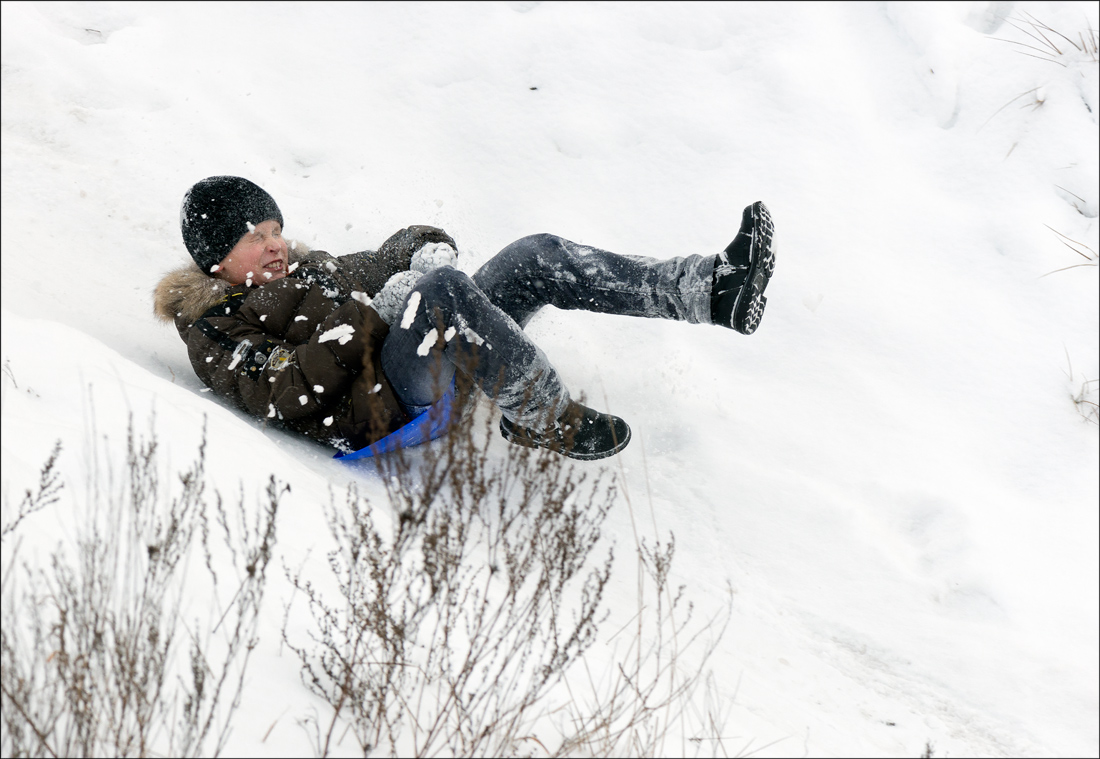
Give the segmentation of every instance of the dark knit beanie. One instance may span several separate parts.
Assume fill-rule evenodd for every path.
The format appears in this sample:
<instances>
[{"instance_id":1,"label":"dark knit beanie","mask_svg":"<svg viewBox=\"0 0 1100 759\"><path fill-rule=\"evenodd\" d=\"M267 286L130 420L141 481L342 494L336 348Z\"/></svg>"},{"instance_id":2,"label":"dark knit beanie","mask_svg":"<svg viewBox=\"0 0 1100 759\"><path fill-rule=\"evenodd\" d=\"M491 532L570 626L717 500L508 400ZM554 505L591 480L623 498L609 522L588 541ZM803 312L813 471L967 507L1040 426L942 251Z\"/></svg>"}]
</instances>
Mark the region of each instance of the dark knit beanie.
<instances>
[{"instance_id":1,"label":"dark knit beanie","mask_svg":"<svg viewBox=\"0 0 1100 759\"><path fill-rule=\"evenodd\" d=\"M212 274L211 269L225 258L244 234L248 233L252 227L268 220L275 220L282 226L283 220L281 212L271 195L249 180L233 176L217 176L204 179L192 186L184 196L180 217L182 235L188 251L200 269L207 274Z\"/></svg>"}]
</instances>

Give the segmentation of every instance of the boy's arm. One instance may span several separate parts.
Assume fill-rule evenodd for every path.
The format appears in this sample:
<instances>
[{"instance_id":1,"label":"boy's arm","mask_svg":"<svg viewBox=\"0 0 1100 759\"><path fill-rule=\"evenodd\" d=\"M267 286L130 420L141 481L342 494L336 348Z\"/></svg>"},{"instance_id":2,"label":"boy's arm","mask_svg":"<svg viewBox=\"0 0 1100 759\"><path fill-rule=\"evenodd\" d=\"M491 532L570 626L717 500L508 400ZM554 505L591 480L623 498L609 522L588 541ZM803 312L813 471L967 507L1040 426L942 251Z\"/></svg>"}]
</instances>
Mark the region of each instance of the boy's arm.
<instances>
[{"instance_id":1,"label":"boy's arm","mask_svg":"<svg viewBox=\"0 0 1100 759\"><path fill-rule=\"evenodd\" d=\"M376 252L365 251L337 258L338 272L356 284L354 289L362 291L373 298L394 274L409 270L413 254L429 243L445 243L456 249L454 239L441 229L423 225L414 225L400 230L385 241Z\"/></svg>"}]
</instances>

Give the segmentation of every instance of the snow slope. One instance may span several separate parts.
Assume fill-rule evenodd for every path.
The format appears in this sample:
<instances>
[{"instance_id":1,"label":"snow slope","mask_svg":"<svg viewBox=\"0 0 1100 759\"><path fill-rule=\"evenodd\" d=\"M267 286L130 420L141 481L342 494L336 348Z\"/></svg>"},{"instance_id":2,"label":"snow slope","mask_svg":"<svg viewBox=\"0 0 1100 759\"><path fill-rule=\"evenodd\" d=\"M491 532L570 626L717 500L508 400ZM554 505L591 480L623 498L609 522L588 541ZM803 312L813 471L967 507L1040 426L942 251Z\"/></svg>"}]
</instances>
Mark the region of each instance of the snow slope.
<instances>
[{"instance_id":1,"label":"snow slope","mask_svg":"<svg viewBox=\"0 0 1100 759\"><path fill-rule=\"evenodd\" d=\"M1098 755L1098 677L1098 434L1072 400L1083 390L1094 403L1100 371L1097 268L1069 250L1053 230L1098 251L1098 63L1075 49L1042 61L1018 43L1038 44L1008 22L1029 14L1071 37L1100 27L1096 3L821 4L515 4L2 4L2 118L3 486L5 506L29 485L58 437L66 479L78 488L94 433L123 441L129 411L142 429L155 424L174 463L189 461L208 418L212 482L227 492L257 493L273 471L294 489L280 520L280 551L289 565L322 561L327 532L317 504L351 481L372 488L371 474L333 462L322 448L261 427L203 394L175 331L152 320L151 289L162 274L187 258L178 233L178 202L191 183L211 174L242 174L265 186L282 206L287 235L339 254L376 246L397 228L420 222L444 227L460 244L460 267L471 272L514 238L543 231L618 252L659 257L720 250L734 235L743 205L764 199L777 222L778 265L762 327L751 339L720 329L548 309L528 327L574 391L631 422L635 440L612 464L659 534L677 536L676 579L705 610L719 606L727 579L736 590L731 625L712 663L730 707L729 746L757 755L917 755L930 740L938 755ZM275 585L230 753L301 756L310 750L294 719L313 705L278 639L285 586ZM21 556L40 556L71 535L75 517L61 506L28 521ZM636 609L631 568L623 564L611 610L626 619ZM611 512L608 532L622 546L634 543L626 506Z\"/></svg>"}]
</instances>

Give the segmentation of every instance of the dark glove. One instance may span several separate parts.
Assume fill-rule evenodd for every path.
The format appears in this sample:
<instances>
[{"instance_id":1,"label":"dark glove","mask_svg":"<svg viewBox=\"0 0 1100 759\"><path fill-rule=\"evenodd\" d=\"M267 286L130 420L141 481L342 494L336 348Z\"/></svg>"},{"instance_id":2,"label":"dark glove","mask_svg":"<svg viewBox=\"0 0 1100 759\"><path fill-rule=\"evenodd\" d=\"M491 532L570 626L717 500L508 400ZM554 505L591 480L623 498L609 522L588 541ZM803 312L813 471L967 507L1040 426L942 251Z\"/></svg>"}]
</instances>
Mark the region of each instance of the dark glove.
<instances>
[{"instance_id":1,"label":"dark glove","mask_svg":"<svg viewBox=\"0 0 1100 759\"><path fill-rule=\"evenodd\" d=\"M404 268L408 269L408 263L415 252L428 243L446 243L457 250L457 246L453 238L441 229L425 225L414 225L400 230L389 238L380 246L378 253L388 260L402 259L405 263Z\"/></svg>"},{"instance_id":2,"label":"dark glove","mask_svg":"<svg viewBox=\"0 0 1100 759\"><path fill-rule=\"evenodd\" d=\"M361 290L374 297L395 273L409 271L413 254L425 245L431 243L445 243L455 248L454 240L444 230L424 225L414 225L399 231L386 240L376 252L366 251L341 258L341 270L350 280L349 290Z\"/></svg>"}]
</instances>

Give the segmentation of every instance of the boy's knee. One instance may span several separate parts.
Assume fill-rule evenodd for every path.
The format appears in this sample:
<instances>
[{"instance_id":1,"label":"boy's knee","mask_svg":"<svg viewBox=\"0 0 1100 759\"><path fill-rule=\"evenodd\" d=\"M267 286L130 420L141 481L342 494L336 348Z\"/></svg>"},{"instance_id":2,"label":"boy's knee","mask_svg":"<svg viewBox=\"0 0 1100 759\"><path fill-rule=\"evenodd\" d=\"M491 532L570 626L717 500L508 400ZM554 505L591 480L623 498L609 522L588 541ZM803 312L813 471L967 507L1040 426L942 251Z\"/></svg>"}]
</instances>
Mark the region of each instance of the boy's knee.
<instances>
[{"instance_id":1,"label":"boy's knee","mask_svg":"<svg viewBox=\"0 0 1100 759\"><path fill-rule=\"evenodd\" d=\"M538 233L521 238L504 248L498 256L498 263L504 264L515 270L522 269L538 263L564 250L565 239L549 233Z\"/></svg>"},{"instance_id":2,"label":"boy's knee","mask_svg":"<svg viewBox=\"0 0 1100 759\"><path fill-rule=\"evenodd\" d=\"M445 266L434 269L424 274L418 282L418 286L426 288L445 286L461 286L466 283L471 283L468 275L450 266Z\"/></svg>"},{"instance_id":3,"label":"boy's knee","mask_svg":"<svg viewBox=\"0 0 1100 759\"><path fill-rule=\"evenodd\" d=\"M513 247L519 252L534 254L546 252L562 248L564 241L562 237L548 233L537 233L519 239L509 247Z\"/></svg>"},{"instance_id":4,"label":"boy's knee","mask_svg":"<svg viewBox=\"0 0 1100 759\"><path fill-rule=\"evenodd\" d=\"M464 300L472 291L477 289L476 285L467 274L451 267L440 267L423 275L419 281L416 289L421 291L428 302L434 302L441 298L446 298L450 300Z\"/></svg>"},{"instance_id":5,"label":"boy's knee","mask_svg":"<svg viewBox=\"0 0 1100 759\"><path fill-rule=\"evenodd\" d=\"M539 248L543 248L557 246L561 244L562 240L559 236L548 233L537 233L521 238L518 242L530 247Z\"/></svg>"}]
</instances>

